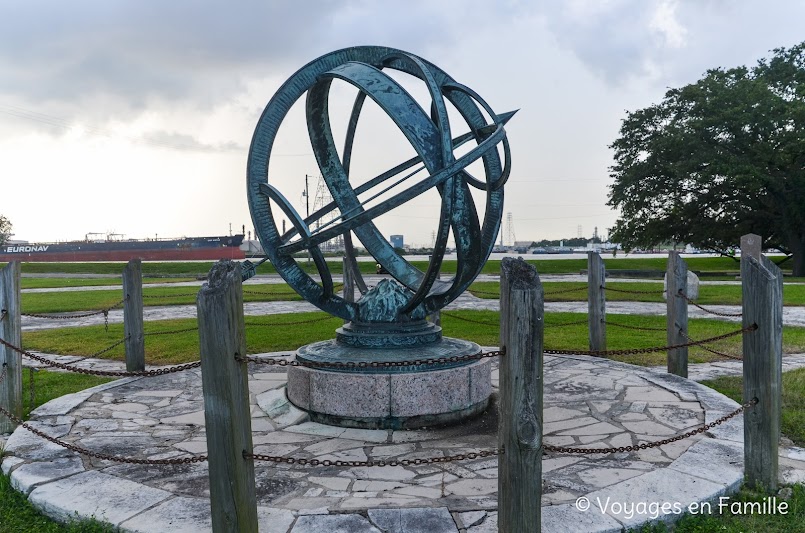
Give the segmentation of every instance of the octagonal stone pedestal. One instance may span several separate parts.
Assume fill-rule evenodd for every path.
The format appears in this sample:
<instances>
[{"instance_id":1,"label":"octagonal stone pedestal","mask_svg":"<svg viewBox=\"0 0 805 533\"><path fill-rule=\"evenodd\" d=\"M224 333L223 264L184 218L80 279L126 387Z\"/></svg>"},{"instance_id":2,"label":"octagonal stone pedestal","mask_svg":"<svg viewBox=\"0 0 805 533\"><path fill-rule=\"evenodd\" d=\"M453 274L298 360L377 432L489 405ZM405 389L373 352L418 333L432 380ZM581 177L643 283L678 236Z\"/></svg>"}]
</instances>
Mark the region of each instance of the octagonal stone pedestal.
<instances>
[{"instance_id":1,"label":"octagonal stone pedestal","mask_svg":"<svg viewBox=\"0 0 805 533\"><path fill-rule=\"evenodd\" d=\"M346 427L380 429L410 429L458 422L485 411L491 392L491 358L450 364L348 369L327 367L295 366L289 368L287 394L291 403L308 412L313 421ZM311 344L298 349L297 358L311 364L334 362L405 361L434 359L478 353L481 349L474 343L446 337L432 345L391 349L354 348L342 345L333 340Z\"/></svg>"}]
</instances>

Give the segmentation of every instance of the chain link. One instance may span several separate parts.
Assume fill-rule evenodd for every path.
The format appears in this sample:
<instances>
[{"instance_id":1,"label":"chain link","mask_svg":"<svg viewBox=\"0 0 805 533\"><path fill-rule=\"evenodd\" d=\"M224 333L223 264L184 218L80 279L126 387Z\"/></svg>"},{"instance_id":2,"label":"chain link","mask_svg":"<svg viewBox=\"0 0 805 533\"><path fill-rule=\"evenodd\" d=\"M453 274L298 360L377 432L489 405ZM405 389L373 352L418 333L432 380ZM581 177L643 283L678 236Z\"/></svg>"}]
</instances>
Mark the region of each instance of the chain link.
<instances>
[{"instance_id":1,"label":"chain link","mask_svg":"<svg viewBox=\"0 0 805 533\"><path fill-rule=\"evenodd\" d=\"M128 464L149 465L174 465L189 464L207 461L207 455L200 455L189 457L170 459L141 459L130 457L124 457L96 452L61 440L51 436L27 423L0 406L0 412L20 426L40 437L59 446L79 454L99 459Z\"/></svg>"},{"instance_id":2,"label":"chain link","mask_svg":"<svg viewBox=\"0 0 805 533\"><path fill-rule=\"evenodd\" d=\"M656 289L650 290L634 290L620 289L611 287L601 286L600 288L604 290L622 293L631 294L650 294L655 295L659 294L661 295L663 291L657 291Z\"/></svg>"},{"instance_id":3,"label":"chain link","mask_svg":"<svg viewBox=\"0 0 805 533\"><path fill-rule=\"evenodd\" d=\"M0 321L4 320L8 314L7 310L6 309L2 309L0 312Z\"/></svg>"},{"instance_id":4,"label":"chain link","mask_svg":"<svg viewBox=\"0 0 805 533\"><path fill-rule=\"evenodd\" d=\"M578 287L566 289L562 289L549 291L545 291L544 294L546 296L550 296L574 292L585 291L589 289L586 285L582 287Z\"/></svg>"},{"instance_id":5,"label":"chain link","mask_svg":"<svg viewBox=\"0 0 805 533\"><path fill-rule=\"evenodd\" d=\"M177 293L175 294L171 294L149 295L142 295L142 299L163 299L185 297L196 297L199 293Z\"/></svg>"},{"instance_id":6,"label":"chain link","mask_svg":"<svg viewBox=\"0 0 805 533\"><path fill-rule=\"evenodd\" d=\"M659 441L621 447L603 448L579 448L547 445L542 446L545 451L557 453L592 454L620 453L638 451L661 446L685 439L695 435L703 433L725 422L743 412L758 403L757 398L742 405L734 411L710 423L691 431Z\"/></svg>"},{"instance_id":7,"label":"chain link","mask_svg":"<svg viewBox=\"0 0 805 533\"><path fill-rule=\"evenodd\" d=\"M246 322L244 326L260 326L265 327L282 326L297 325L313 323L339 318L331 315L319 318L298 321L277 323L250 323Z\"/></svg>"},{"instance_id":8,"label":"chain link","mask_svg":"<svg viewBox=\"0 0 805 533\"><path fill-rule=\"evenodd\" d=\"M604 322L606 325L618 327L626 329L636 330L643 331L658 331L665 332L668 330L665 328L652 327L642 326L635 326L623 324L615 323L605 320Z\"/></svg>"},{"instance_id":9,"label":"chain link","mask_svg":"<svg viewBox=\"0 0 805 533\"><path fill-rule=\"evenodd\" d=\"M38 361L52 367L59 368L72 372L89 375L116 377L154 377L200 367L201 362L197 361L174 366L142 371L108 371L76 368L69 365L73 363L60 363L32 353L15 346L0 338L0 343L22 355Z\"/></svg>"},{"instance_id":10,"label":"chain link","mask_svg":"<svg viewBox=\"0 0 805 533\"><path fill-rule=\"evenodd\" d=\"M738 335L746 332L755 331L758 325L754 324L748 327L718 336L696 341L660 347L641 348L618 350L566 350L544 349L542 353L556 355L589 355L599 357L626 355L631 355L660 352L684 347L697 346Z\"/></svg>"},{"instance_id":11,"label":"chain link","mask_svg":"<svg viewBox=\"0 0 805 533\"><path fill-rule=\"evenodd\" d=\"M154 336L165 335L176 334L194 331L198 330L198 326L193 327L175 330L171 330L155 332L144 332L143 335L146 336Z\"/></svg>"},{"instance_id":12,"label":"chain link","mask_svg":"<svg viewBox=\"0 0 805 533\"><path fill-rule=\"evenodd\" d=\"M243 455L244 459L249 459L307 466L362 467L405 466L412 466L468 460L493 456L503 455L505 450L501 448L441 457L406 459L384 461L384 460L351 461L311 459L275 456L260 454L255 454L244 451Z\"/></svg>"},{"instance_id":13,"label":"chain link","mask_svg":"<svg viewBox=\"0 0 805 533\"><path fill-rule=\"evenodd\" d=\"M713 354L731 359L741 361L743 361L743 356L735 355L722 352L712 349L703 345L698 347L702 349ZM684 331L680 329L679 332L686 340L693 341Z\"/></svg>"},{"instance_id":14,"label":"chain link","mask_svg":"<svg viewBox=\"0 0 805 533\"><path fill-rule=\"evenodd\" d=\"M499 322L492 322L477 320L472 319L453 314L449 312L442 310L440 315L446 316L457 319L461 321L478 324L490 326L495 326L499 327Z\"/></svg>"},{"instance_id":15,"label":"chain link","mask_svg":"<svg viewBox=\"0 0 805 533\"><path fill-rule=\"evenodd\" d=\"M682 293L681 288L679 292L676 297L680 297L686 300L688 304L690 304L698 308L707 313L712 314L717 316L728 317L739 317L743 316L743 313L728 313L715 311L704 307L696 303L692 300L686 295Z\"/></svg>"},{"instance_id":16,"label":"chain link","mask_svg":"<svg viewBox=\"0 0 805 533\"><path fill-rule=\"evenodd\" d=\"M66 320L78 318L83 318L103 314L108 315L108 312L117 308L124 304L127 298L124 298L123 300L111 306L100 310L77 314L53 314L31 313L22 313L20 315L34 318L38 318L58 320Z\"/></svg>"},{"instance_id":17,"label":"chain link","mask_svg":"<svg viewBox=\"0 0 805 533\"><path fill-rule=\"evenodd\" d=\"M473 354L440 358L418 359L406 361L390 361L328 362L312 362L287 359L246 357L236 356L236 360L242 363L251 363L281 366L320 368L333 368L352 369L402 367L447 364L452 364L465 361L496 357L505 355L505 349L486 352L480 352Z\"/></svg>"}]
</instances>

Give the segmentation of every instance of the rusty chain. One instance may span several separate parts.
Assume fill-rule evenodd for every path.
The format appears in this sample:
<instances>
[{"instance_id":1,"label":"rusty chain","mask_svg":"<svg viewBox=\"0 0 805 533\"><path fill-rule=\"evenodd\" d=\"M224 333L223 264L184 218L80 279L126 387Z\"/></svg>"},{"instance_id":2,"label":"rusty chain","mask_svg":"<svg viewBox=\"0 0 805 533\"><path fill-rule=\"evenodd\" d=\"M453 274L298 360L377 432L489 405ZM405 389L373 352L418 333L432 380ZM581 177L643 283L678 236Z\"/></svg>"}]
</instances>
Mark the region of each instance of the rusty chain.
<instances>
[{"instance_id":1,"label":"rusty chain","mask_svg":"<svg viewBox=\"0 0 805 533\"><path fill-rule=\"evenodd\" d=\"M28 313L21 313L21 316L36 318L59 320L66 320L80 318L84 318L101 314L104 314L104 326L106 331L108 331L109 322L108 321L110 311L119 307L125 303L128 299L128 296L117 303L106 308L96 311L92 311L87 313L58 315L52 314Z\"/></svg>"},{"instance_id":2,"label":"rusty chain","mask_svg":"<svg viewBox=\"0 0 805 533\"><path fill-rule=\"evenodd\" d=\"M731 359L741 361L743 361L743 356L735 355L722 352L712 349L703 345L698 347L702 349L713 354ZM687 340L692 341L692 340L683 330L679 329L679 333Z\"/></svg>"},{"instance_id":3,"label":"rusty chain","mask_svg":"<svg viewBox=\"0 0 805 533\"><path fill-rule=\"evenodd\" d=\"M174 366L142 371L106 371L72 367L69 363L62 363L51 360L20 348L0 338L0 344L1 344L25 356L38 361L50 367L58 368L72 372L88 375L92 375L114 377L154 377L186 370L199 367L201 362L197 361Z\"/></svg>"},{"instance_id":4,"label":"rusty chain","mask_svg":"<svg viewBox=\"0 0 805 533\"><path fill-rule=\"evenodd\" d=\"M321 368L340 368L355 369L401 367L446 364L451 364L465 361L496 357L505 355L505 349L457 356L439 358L419 359L407 361L370 361L348 362L321 362L313 363L305 361L271 358L263 358L236 356L236 360L242 363L251 363L282 366Z\"/></svg>"},{"instance_id":5,"label":"rusty chain","mask_svg":"<svg viewBox=\"0 0 805 533\"><path fill-rule=\"evenodd\" d=\"M545 291L544 294L546 296L551 296L561 294L588 290L587 285L582 287L578 287L566 289L562 289L549 291Z\"/></svg>"},{"instance_id":6,"label":"rusty chain","mask_svg":"<svg viewBox=\"0 0 805 533\"><path fill-rule=\"evenodd\" d=\"M652 290L633 290L621 289L610 287L602 286L599 288L609 291L631 294L651 294L653 295L662 294L663 291L657 291L656 289Z\"/></svg>"},{"instance_id":7,"label":"rusty chain","mask_svg":"<svg viewBox=\"0 0 805 533\"><path fill-rule=\"evenodd\" d=\"M725 422L758 403L757 399L754 399L742 405L734 411L710 423L704 425L698 428L679 435L658 441L621 447L601 448L581 448L547 445L542 446L545 451L559 453L598 454L630 452L648 449L658 447L691 437L692 436L703 433Z\"/></svg>"},{"instance_id":8,"label":"rusty chain","mask_svg":"<svg viewBox=\"0 0 805 533\"><path fill-rule=\"evenodd\" d=\"M176 294L149 295L142 294L142 299L163 299L185 297L196 297L199 293L178 293Z\"/></svg>"},{"instance_id":9,"label":"rusty chain","mask_svg":"<svg viewBox=\"0 0 805 533\"><path fill-rule=\"evenodd\" d=\"M14 415L0 405L0 412L15 423L36 435L59 446L79 454L91 457L98 459L122 463L144 465L176 465L197 463L207 461L207 455L200 455L189 457L170 459L141 459L130 457L124 457L96 452L61 440L51 436L44 432L32 426L20 418Z\"/></svg>"},{"instance_id":10,"label":"rusty chain","mask_svg":"<svg viewBox=\"0 0 805 533\"><path fill-rule=\"evenodd\" d=\"M448 317L457 319L461 321L478 324L490 326L499 326L499 322L490 322L472 319L459 316L442 310L440 314Z\"/></svg>"},{"instance_id":11,"label":"rusty chain","mask_svg":"<svg viewBox=\"0 0 805 533\"><path fill-rule=\"evenodd\" d=\"M583 319L585 320L574 321L556 324L547 324L546 322L546 327L564 327L576 325L588 324L589 320L587 319Z\"/></svg>"},{"instance_id":12,"label":"rusty chain","mask_svg":"<svg viewBox=\"0 0 805 533\"><path fill-rule=\"evenodd\" d=\"M198 331L198 327L197 327L183 328L185 329L170 330L154 332L144 332L142 336L156 336L163 335L176 334L194 331Z\"/></svg>"},{"instance_id":13,"label":"rusty chain","mask_svg":"<svg viewBox=\"0 0 805 533\"><path fill-rule=\"evenodd\" d=\"M2 309L0 312L0 321L4 320L8 314L8 312L6 309Z\"/></svg>"},{"instance_id":14,"label":"rusty chain","mask_svg":"<svg viewBox=\"0 0 805 533\"><path fill-rule=\"evenodd\" d=\"M371 467L394 466L416 466L437 463L442 463L474 459L501 455L505 454L503 448L441 457L406 459L384 461L384 460L351 461L310 459L289 457L272 456L268 455L243 452L244 459L249 459L279 463L295 464L303 466L325 466L348 467Z\"/></svg>"},{"instance_id":15,"label":"rusty chain","mask_svg":"<svg viewBox=\"0 0 805 533\"><path fill-rule=\"evenodd\" d=\"M244 326L265 326L263 327L282 326L297 325L313 323L339 318L335 316L330 315L328 316L312 319L297 321L277 323L250 323L246 322Z\"/></svg>"},{"instance_id":16,"label":"rusty chain","mask_svg":"<svg viewBox=\"0 0 805 533\"><path fill-rule=\"evenodd\" d=\"M685 299L687 303L692 305L698 308L707 313L712 314L717 316L728 317L739 317L743 316L743 313L728 313L715 311L704 307L696 303L687 296L688 295L683 294L681 288L676 296Z\"/></svg>"},{"instance_id":17,"label":"rusty chain","mask_svg":"<svg viewBox=\"0 0 805 533\"><path fill-rule=\"evenodd\" d=\"M660 347L641 348L618 350L568 350L544 349L542 353L554 355L588 355L598 357L625 355L632 355L659 352L680 348L692 346L697 346L738 335L747 332L757 330L757 324L731 332L718 336L696 341Z\"/></svg>"},{"instance_id":18,"label":"rusty chain","mask_svg":"<svg viewBox=\"0 0 805 533\"><path fill-rule=\"evenodd\" d=\"M612 322L607 320L603 321L607 325L628 329L642 331L660 331L664 332L668 330L665 328L652 327L642 326L635 326L617 323Z\"/></svg>"}]
</instances>

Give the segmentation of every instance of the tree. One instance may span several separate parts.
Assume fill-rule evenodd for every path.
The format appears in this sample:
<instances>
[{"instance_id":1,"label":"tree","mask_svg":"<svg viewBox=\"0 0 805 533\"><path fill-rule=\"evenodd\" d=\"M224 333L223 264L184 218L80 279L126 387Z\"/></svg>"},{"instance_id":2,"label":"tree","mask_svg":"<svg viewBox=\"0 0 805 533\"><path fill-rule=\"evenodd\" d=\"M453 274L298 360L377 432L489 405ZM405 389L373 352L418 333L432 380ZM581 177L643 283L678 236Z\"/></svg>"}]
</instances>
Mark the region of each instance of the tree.
<instances>
[{"instance_id":1,"label":"tree","mask_svg":"<svg viewBox=\"0 0 805 533\"><path fill-rule=\"evenodd\" d=\"M738 245L741 234L754 233L763 236L765 248L776 248L792 256L794 275L805 276L805 46L805 42L794 47L774 49L771 59L761 59L756 66L709 70L697 83L668 91L661 103L626 114L617 139L613 144L615 163L609 170L615 182L610 187L608 204L622 211L611 233L610 240L621 243L624 248L651 247L666 241L689 243L700 248L724 252Z\"/></svg>"},{"instance_id":2,"label":"tree","mask_svg":"<svg viewBox=\"0 0 805 533\"><path fill-rule=\"evenodd\" d=\"M2 215L0 215L0 246L6 243L10 238L12 229L12 225L8 219Z\"/></svg>"}]
</instances>

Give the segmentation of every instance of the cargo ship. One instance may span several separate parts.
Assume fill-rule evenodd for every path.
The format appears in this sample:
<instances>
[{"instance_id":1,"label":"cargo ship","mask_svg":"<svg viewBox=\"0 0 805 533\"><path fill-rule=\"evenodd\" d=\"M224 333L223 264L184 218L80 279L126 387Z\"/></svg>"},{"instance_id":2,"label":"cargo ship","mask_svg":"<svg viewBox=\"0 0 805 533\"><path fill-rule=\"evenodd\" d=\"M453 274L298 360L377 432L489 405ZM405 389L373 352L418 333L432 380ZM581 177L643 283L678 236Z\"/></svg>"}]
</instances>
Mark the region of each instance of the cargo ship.
<instances>
[{"instance_id":1,"label":"cargo ship","mask_svg":"<svg viewBox=\"0 0 805 533\"><path fill-rule=\"evenodd\" d=\"M76 262L99 261L128 261L132 259L138 259L150 261L244 259L246 254L240 248L245 236L241 234L226 236L200 237L186 237L175 239L148 239L144 240L116 239L110 235L105 238L89 239L89 233L85 240L53 243L7 243L0 247L0 262L18 261L27 262Z\"/></svg>"}]
</instances>

